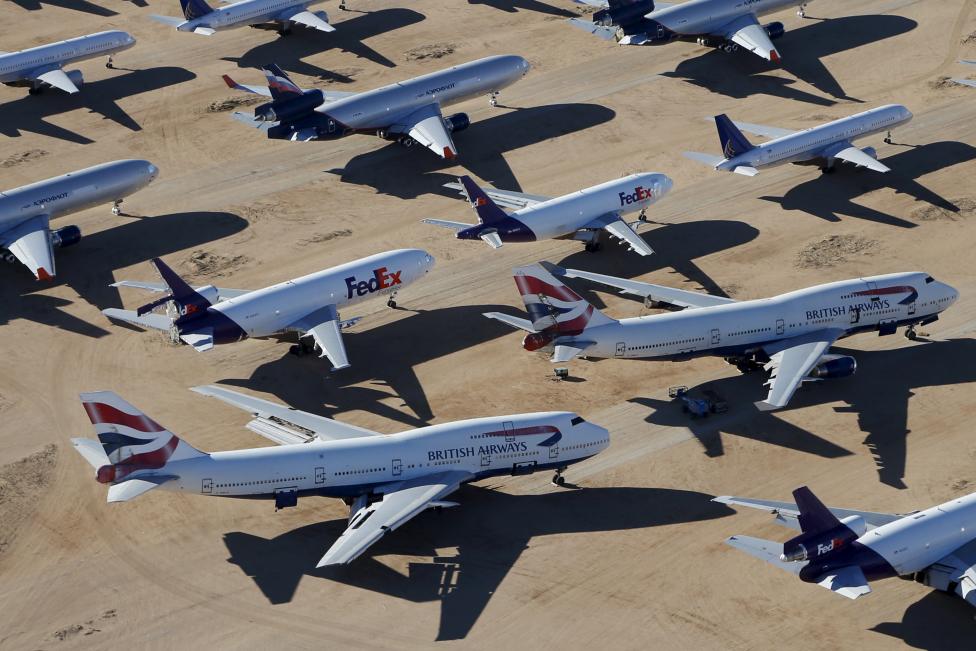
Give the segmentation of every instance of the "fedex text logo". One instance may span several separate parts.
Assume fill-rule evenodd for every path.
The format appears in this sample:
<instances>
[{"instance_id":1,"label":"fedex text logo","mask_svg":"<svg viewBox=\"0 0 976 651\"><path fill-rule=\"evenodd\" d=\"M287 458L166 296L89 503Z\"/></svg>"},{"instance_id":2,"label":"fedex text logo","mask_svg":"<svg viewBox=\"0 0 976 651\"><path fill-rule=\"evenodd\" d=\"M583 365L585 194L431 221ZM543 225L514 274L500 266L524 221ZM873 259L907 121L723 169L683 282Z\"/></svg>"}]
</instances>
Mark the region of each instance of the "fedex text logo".
<instances>
[{"instance_id":1,"label":"fedex text logo","mask_svg":"<svg viewBox=\"0 0 976 651\"><path fill-rule=\"evenodd\" d=\"M402 270L388 272L386 267L382 267L373 271L373 276L368 280L357 281L356 277L349 277L344 280L347 286L347 299L351 299L354 295L358 296L362 296L382 290L390 288L396 285L403 284L400 278Z\"/></svg>"},{"instance_id":2,"label":"fedex text logo","mask_svg":"<svg viewBox=\"0 0 976 651\"><path fill-rule=\"evenodd\" d=\"M829 552L833 551L834 549L843 545L843 539L841 538L831 539L827 544L822 543L818 543L817 548L817 555L820 556Z\"/></svg>"},{"instance_id":3,"label":"fedex text logo","mask_svg":"<svg viewBox=\"0 0 976 651\"><path fill-rule=\"evenodd\" d=\"M642 186L637 186L632 194L628 194L623 192L618 193L621 207L622 206L649 200L652 200L654 196L653 191Z\"/></svg>"}]
</instances>

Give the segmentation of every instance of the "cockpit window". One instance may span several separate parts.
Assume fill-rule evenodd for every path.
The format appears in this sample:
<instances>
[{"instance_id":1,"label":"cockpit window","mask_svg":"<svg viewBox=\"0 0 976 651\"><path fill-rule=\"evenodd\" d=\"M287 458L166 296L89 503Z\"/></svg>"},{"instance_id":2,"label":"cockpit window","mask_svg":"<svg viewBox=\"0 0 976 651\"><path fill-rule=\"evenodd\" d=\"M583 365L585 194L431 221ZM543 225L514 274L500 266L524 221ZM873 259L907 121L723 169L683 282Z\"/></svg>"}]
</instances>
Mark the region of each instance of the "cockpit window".
<instances>
[{"instance_id":1,"label":"cockpit window","mask_svg":"<svg viewBox=\"0 0 976 651\"><path fill-rule=\"evenodd\" d=\"M574 417L571 421L571 425L574 426L578 425L585 422L584 418L577 416L578 417Z\"/></svg>"},{"instance_id":2,"label":"cockpit window","mask_svg":"<svg viewBox=\"0 0 976 651\"><path fill-rule=\"evenodd\" d=\"M928 284L934 282L934 278L930 276L927 276L925 279L925 283Z\"/></svg>"}]
</instances>

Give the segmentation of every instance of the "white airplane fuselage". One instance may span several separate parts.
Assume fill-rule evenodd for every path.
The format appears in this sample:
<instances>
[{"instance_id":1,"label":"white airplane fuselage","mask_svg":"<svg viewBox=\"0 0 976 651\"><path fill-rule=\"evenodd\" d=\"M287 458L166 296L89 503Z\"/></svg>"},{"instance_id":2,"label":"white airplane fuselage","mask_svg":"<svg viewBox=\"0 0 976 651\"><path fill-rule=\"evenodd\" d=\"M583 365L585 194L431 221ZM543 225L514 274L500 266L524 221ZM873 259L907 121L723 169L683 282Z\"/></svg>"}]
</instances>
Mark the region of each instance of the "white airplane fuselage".
<instances>
[{"instance_id":1,"label":"white airplane fuselage","mask_svg":"<svg viewBox=\"0 0 976 651\"><path fill-rule=\"evenodd\" d=\"M931 321L957 299L958 291L920 272L890 274L824 284L764 299L752 300L626 319L585 329L576 339L595 343L583 354L597 358L677 358L707 355L730 357L748 357L760 352L765 344L831 328L844 330L843 336L877 330L884 334L892 333L897 326ZM905 302L912 295L909 290L917 293L913 301Z\"/></svg>"},{"instance_id":2,"label":"white airplane fuselage","mask_svg":"<svg viewBox=\"0 0 976 651\"><path fill-rule=\"evenodd\" d=\"M304 9L317 0L240 0L242 1L214 8L212 12L198 18L188 20L176 26L177 31L192 32L198 28L207 28L218 31L272 22L283 12L290 9Z\"/></svg>"},{"instance_id":3,"label":"white airplane fuselage","mask_svg":"<svg viewBox=\"0 0 976 651\"><path fill-rule=\"evenodd\" d=\"M903 105L885 105L757 145L751 150L721 162L715 169L731 171L740 166L759 168L820 159L824 158L824 151L833 145L852 141L859 138L888 131L911 120L914 115ZM873 158L874 151L869 153Z\"/></svg>"},{"instance_id":4,"label":"white airplane fuselage","mask_svg":"<svg viewBox=\"0 0 976 651\"><path fill-rule=\"evenodd\" d=\"M110 30L87 35L10 53L0 54L0 83L11 85L31 85L37 83L30 80L30 75L59 68L64 65L102 56L106 56L132 47L136 42L134 38L124 31ZM81 75L79 71L70 71L69 76L78 86L81 82Z\"/></svg>"},{"instance_id":5,"label":"white airplane fuselage","mask_svg":"<svg viewBox=\"0 0 976 651\"><path fill-rule=\"evenodd\" d=\"M809 0L690 0L675 5L650 12L645 17L657 22L676 34L685 35L709 34L730 23L738 17L749 14L760 16L775 12L790 6L806 5Z\"/></svg>"},{"instance_id":6,"label":"white airplane fuselage","mask_svg":"<svg viewBox=\"0 0 976 651\"><path fill-rule=\"evenodd\" d=\"M473 419L431 426L396 434L231 451L217 452L167 463L163 468L126 475L126 480L155 475L176 475L175 479L161 485L162 489L207 495L234 497L272 496L281 491L340 497L359 496L380 485L430 475L439 471L458 470L471 472L474 480L492 476L526 474L542 469L562 468L597 454L609 445L609 432L568 412L548 412Z\"/></svg>"}]
</instances>

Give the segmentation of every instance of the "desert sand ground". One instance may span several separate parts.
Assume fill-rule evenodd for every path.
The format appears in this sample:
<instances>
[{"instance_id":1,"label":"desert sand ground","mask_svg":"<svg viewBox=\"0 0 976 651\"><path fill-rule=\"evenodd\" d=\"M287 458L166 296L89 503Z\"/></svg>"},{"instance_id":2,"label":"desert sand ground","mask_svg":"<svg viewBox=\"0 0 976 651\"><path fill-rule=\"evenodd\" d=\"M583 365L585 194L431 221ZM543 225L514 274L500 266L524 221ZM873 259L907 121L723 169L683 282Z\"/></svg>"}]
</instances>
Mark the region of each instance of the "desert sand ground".
<instances>
[{"instance_id":1,"label":"desert sand ground","mask_svg":"<svg viewBox=\"0 0 976 651\"><path fill-rule=\"evenodd\" d=\"M973 0L817 0L805 21L784 10L783 67L682 43L663 48L624 48L595 39L563 22L580 9L567 0L350 0L351 12L326 3L339 31L332 35L243 29L206 38L177 32L148 20L148 13L178 14L176 1L5 1L0 42L7 51L108 28L126 28L140 40L107 71L99 60L81 64L88 84L77 97L0 87L0 187L7 188L119 157L147 157L162 170L158 181L123 204L128 216L112 217L106 205L59 221L80 224L87 238L58 255L58 282L38 285L23 267L8 266L0 283L0 647L12 649L131 648L556 648L809 649L970 648L976 627L970 606L911 582L888 579L855 603L801 582L723 545L726 536L742 533L784 540L790 534L761 513L739 513L708 500L724 493L786 500L794 487L807 483L830 505L903 513L967 493L976 486L974 297L976 90L945 83L945 77L967 75L958 58L976 58L976 18ZM68 438L92 434L77 393L111 388L204 451L269 444L243 428L248 415L185 390L214 381L382 432L474 416L555 408L575 410L612 430L611 449L566 474L580 490L556 489L545 474L486 482L459 490L460 509L421 515L341 571L315 571L315 562L345 526L346 509L338 499L310 498L277 514L269 502L205 499L160 491L112 506ZM711 358L687 362L573 361L574 382L553 382L550 362L520 349L520 335L479 315L488 309L522 312L510 268L535 259L747 299L857 275L921 269L960 288L962 297L920 342L863 335L842 342L860 363L857 376L802 389L789 410L760 415L751 404L764 395L762 380ZM110 325L99 309L138 305L143 295L108 288L113 279L154 279L147 258L160 255L194 282L255 288L389 248L423 246L438 259L431 276L402 292L398 311L376 301L354 311L365 318L345 339L353 367L333 375L324 359L290 356L287 341L249 341L200 354L161 335ZM459 165L361 135L329 144L270 141L231 119L225 108L241 97L222 85L221 73L258 84L256 64L277 61L302 85L359 91L497 52L523 54L534 66L528 77L503 93L496 109L481 99L460 106L475 123L458 137ZM676 190L653 208L645 235L658 254L642 259L612 242L592 255L570 240L490 249L419 222L424 217L469 220L467 204L440 186L464 170L497 187L553 196L636 171L665 171ZM719 174L681 157L681 150L718 151L712 114L797 129L888 102L906 103L916 116L888 145L865 139L894 171L886 176L845 168L828 177L809 167L778 167L753 178ZM727 414L692 424L667 397L668 386L713 387L733 405ZM642 304L574 282L612 317L640 315Z\"/></svg>"}]
</instances>

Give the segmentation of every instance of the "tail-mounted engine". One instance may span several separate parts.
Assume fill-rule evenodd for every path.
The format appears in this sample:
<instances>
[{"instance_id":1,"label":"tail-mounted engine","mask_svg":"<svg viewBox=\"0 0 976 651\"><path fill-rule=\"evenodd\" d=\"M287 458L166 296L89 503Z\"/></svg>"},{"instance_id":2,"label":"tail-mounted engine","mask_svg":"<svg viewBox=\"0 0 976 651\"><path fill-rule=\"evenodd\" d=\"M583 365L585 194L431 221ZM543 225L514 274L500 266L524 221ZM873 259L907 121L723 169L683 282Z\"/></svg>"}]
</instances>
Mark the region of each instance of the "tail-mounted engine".
<instances>
[{"instance_id":1,"label":"tail-mounted engine","mask_svg":"<svg viewBox=\"0 0 976 651\"><path fill-rule=\"evenodd\" d=\"M321 90L313 89L304 92L301 96L282 101L277 101L264 104L255 109L254 115L257 120L268 122L289 122L312 114L316 108L323 103L324 97Z\"/></svg>"},{"instance_id":2,"label":"tail-mounted engine","mask_svg":"<svg viewBox=\"0 0 976 651\"><path fill-rule=\"evenodd\" d=\"M816 560L842 548L861 537L866 531L866 524L862 516L852 515L839 520L841 524L825 531L804 533L784 543L781 560L791 562Z\"/></svg>"},{"instance_id":3,"label":"tail-mounted engine","mask_svg":"<svg viewBox=\"0 0 976 651\"><path fill-rule=\"evenodd\" d=\"M606 27L617 26L623 27L637 23L643 20L644 16L654 10L653 0L610 0L608 8L593 13L593 22L598 25Z\"/></svg>"}]
</instances>

